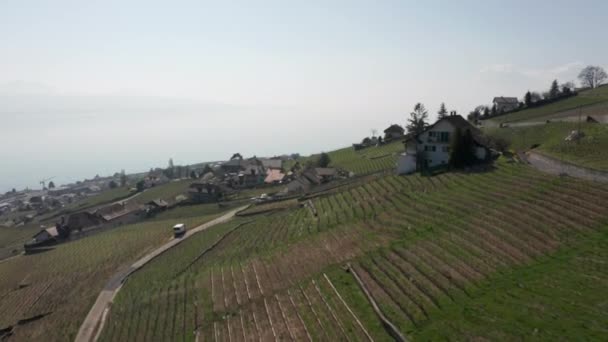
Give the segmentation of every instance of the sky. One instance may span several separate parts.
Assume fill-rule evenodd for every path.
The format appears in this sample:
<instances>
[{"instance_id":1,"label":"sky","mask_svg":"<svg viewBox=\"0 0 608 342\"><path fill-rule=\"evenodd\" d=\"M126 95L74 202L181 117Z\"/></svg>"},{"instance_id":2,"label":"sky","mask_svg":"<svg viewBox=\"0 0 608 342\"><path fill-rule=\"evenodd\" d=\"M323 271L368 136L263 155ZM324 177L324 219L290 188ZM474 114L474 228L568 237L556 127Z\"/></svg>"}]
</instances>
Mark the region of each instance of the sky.
<instances>
[{"instance_id":1,"label":"sky","mask_svg":"<svg viewBox=\"0 0 608 342\"><path fill-rule=\"evenodd\" d=\"M38 186L38 180L54 176L58 184L119 171L138 172L165 165L171 157L177 165L225 159L237 151L246 156L269 156L286 153L309 154L347 146L370 134L371 129L382 130L392 124L404 124L415 103L423 102L433 120L441 102L463 115L479 104L489 104L494 96L522 96L528 90L546 91L552 80L575 81L579 71L588 64L608 67L608 46L605 42L607 1L356 1L150 1L65 1L1 0L0 5L0 83L0 190Z\"/></svg>"}]
</instances>

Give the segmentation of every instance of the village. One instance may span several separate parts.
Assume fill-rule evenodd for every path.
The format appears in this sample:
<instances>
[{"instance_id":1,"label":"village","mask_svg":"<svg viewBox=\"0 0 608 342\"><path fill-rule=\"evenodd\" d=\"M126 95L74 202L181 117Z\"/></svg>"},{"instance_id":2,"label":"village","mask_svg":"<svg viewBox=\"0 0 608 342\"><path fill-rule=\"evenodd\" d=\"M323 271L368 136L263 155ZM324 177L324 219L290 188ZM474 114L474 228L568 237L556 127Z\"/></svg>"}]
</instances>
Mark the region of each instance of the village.
<instances>
[{"instance_id":1,"label":"village","mask_svg":"<svg viewBox=\"0 0 608 342\"><path fill-rule=\"evenodd\" d=\"M10 191L0 197L0 223L6 227L17 227L39 221L41 230L23 245L26 253L33 253L47 250L58 243L74 240L102 231L145 220L160 212L180 206L215 203L219 205L235 200L240 192L254 188L260 194L249 199L253 203L259 204L295 198L333 186L332 184L358 176L354 171L339 167L330 167L331 161L327 153L309 157L301 157L297 154L266 158L244 157L239 153L234 153L227 161L201 164L197 166L173 166L171 160L167 169L155 168L146 173L127 175L123 171L108 177L99 177L56 187L49 178L41 181L42 189L32 190ZM412 126L408 134L402 125L392 124L383 131L383 135L366 137L359 143L354 143L352 149L360 153L389 144L402 144L403 152L394 153L396 164L393 173L402 174L448 169L452 154L450 149L456 138L468 143L466 137L472 137L470 143L474 145L474 160L467 161L470 165L486 162L498 156L498 151L494 150L480 130L455 112L441 116L433 125ZM169 196L161 196L142 202L137 198L151 189L159 189L168 183L187 183L182 192ZM118 198L81 209L69 205L94 197L118 187L126 189Z\"/></svg>"}]
</instances>

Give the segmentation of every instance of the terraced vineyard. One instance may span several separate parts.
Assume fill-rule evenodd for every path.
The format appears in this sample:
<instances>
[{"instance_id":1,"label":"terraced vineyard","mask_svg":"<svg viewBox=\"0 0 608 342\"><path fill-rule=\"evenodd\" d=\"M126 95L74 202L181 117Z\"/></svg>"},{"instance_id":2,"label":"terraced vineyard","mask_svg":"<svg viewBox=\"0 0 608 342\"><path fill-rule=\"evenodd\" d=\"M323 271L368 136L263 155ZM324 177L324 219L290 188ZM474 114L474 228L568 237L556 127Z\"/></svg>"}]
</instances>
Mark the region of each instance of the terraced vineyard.
<instances>
[{"instance_id":1,"label":"terraced vineyard","mask_svg":"<svg viewBox=\"0 0 608 342\"><path fill-rule=\"evenodd\" d=\"M171 227L175 222L174 218L169 220L151 221L122 227L79 240L59 245L53 250L37 254L20 256L0 263L0 330L12 328L11 340L60 340L73 339L82 321L104 285L116 271L128 265L146 252L171 238ZM199 216L182 219L184 223L193 226L211 219L216 215Z\"/></svg>"},{"instance_id":2,"label":"terraced vineyard","mask_svg":"<svg viewBox=\"0 0 608 342\"><path fill-rule=\"evenodd\" d=\"M201 233L151 263L127 282L116 299L101 338L105 341L125 340L320 340L390 340L354 279L339 266L350 262L386 316L410 337L455 338L518 338L528 333L526 323L505 325L506 329L485 329L481 313L475 313L476 322L454 320L454 326L442 329L463 305L473 306L501 287L501 280L527 268L541 267L552 256L578 249L581 242L607 232L608 208L600 203L608 201L608 187L565 178L548 177L522 165L500 161L496 168L485 172L465 174L452 173L431 177L387 175L311 199L303 206L263 215L244 217ZM593 311L581 317L603 320L607 317L601 303L586 302L585 308ZM567 315L559 316L554 324L546 323L540 337L556 336L562 322L568 323ZM564 303L568 303L576 288L560 291ZM584 321L592 336L601 331L599 325ZM528 305L535 306L536 296L527 293ZM608 278L600 272L592 272L602 283ZM468 335L469 325L476 327L474 335ZM574 304L563 309L584 310ZM491 310L500 310L495 302Z\"/></svg>"}]
</instances>

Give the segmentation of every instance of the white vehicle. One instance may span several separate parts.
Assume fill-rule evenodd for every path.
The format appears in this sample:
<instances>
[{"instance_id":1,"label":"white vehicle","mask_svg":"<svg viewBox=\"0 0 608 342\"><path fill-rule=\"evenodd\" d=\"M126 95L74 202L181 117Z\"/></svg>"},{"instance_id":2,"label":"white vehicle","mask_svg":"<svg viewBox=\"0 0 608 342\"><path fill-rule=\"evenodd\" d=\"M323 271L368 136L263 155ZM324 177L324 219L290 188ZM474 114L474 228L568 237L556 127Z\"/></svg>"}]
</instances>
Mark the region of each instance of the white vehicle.
<instances>
[{"instance_id":1,"label":"white vehicle","mask_svg":"<svg viewBox=\"0 0 608 342\"><path fill-rule=\"evenodd\" d=\"M173 228L174 236L177 237L183 236L184 235L186 231L186 227L185 224L181 223L174 225Z\"/></svg>"}]
</instances>

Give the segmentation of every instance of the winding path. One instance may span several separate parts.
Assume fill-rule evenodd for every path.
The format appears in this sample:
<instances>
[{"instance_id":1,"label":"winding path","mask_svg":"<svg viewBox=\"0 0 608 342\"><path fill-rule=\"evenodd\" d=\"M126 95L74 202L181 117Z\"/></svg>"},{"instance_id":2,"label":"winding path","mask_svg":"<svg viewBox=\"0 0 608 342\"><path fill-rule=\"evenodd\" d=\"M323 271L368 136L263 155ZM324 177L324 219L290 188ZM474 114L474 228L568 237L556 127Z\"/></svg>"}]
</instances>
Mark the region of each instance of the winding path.
<instances>
[{"instance_id":1,"label":"winding path","mask_svg":"<svg viewBox=\"0 0 608 342\"><path fill-rule=\"evenodd\" d=\"M599 182L608 183L608 172L593 170L582 167L550 157L544 154L532 150L527 152L518 154L526 161L538 170L555 175L567 175L576 178Z\"/></svg>"},{"instance_id":2,"label":"winding path","mask_svg":"<svg viewBox=\"0 0 608 342\"><path fill-rule=\"evenodd\" d=\"M96 341L103 328L109 310L109 306L127 278L133 273L158 256L195 234L216 225L229 221L234 217L236 213L247 208L249 206L243 206L227 213L222 216L187 231L183 237L179 238L173 238L168 242L138 260L130 266L120 270L110 278L97 298L82 324L75 339L76 342L85 342Z\"/></svg>"}]
</instances>

